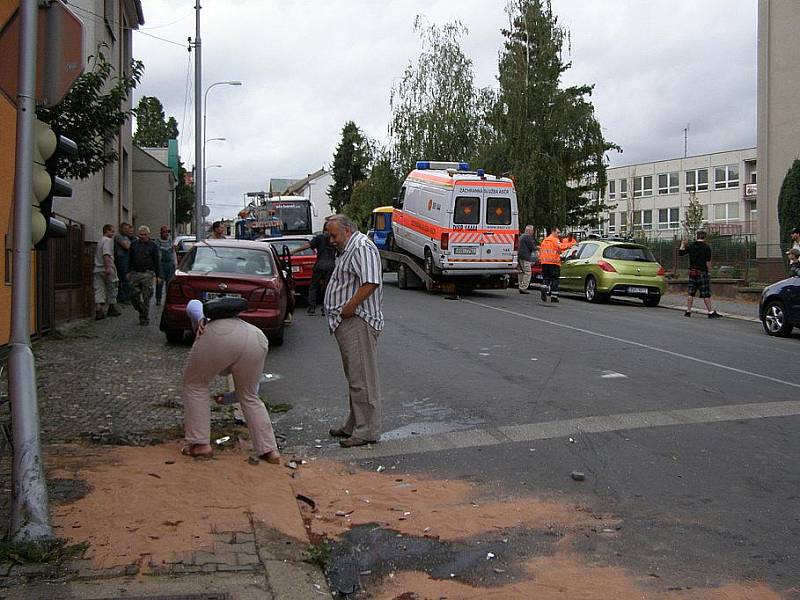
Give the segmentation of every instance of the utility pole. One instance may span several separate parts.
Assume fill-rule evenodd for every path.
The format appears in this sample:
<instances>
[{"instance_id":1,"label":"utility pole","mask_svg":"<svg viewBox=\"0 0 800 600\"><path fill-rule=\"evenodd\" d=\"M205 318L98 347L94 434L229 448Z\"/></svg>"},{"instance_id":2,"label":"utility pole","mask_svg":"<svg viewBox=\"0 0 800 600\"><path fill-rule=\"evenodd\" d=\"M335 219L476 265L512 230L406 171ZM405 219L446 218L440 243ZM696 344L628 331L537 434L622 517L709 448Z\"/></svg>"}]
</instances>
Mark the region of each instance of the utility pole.
<instances>
[{"instance_id":1,"label":"utility pole","mask_svg":"<svg viewBox=\"0 0 800 600\"><path fill-rule=\"evenodd\" d=\"M202 58L200 12L201 11L200 0L196 0L196 32L193 46L196 52L195 57L195 176L194 180L195 192L195 219L196 241L200 242L204 237L205 233L204 223L205 219L203 200L204 194L204 173L203 140L204 136L202 118L203 111L202 106L203 99L202 94Z\"/></svg>"},{"instance_id":2,"label":"utility pole","mask_svg":"<svg viewBox=\"0 0 800 600\"><path fill-rule=\"evenodd\" d=\"M687 122L687 125L684 129L684 157L685 159L688 155L688 135L689 125Z\"/></svg>"},{"instance_id":3,"label":"utility pole","mask_svg":"<svg viewBox=\"0 0 800 600\"><path fill-rule=\"evenodd\" d=\"M9 367L9 391L11 403L13 442L13 492L10 531L11 540L18 543L33 542L43 543L54 539L49 517L47 491L41 453L35 367L30 341L31 260L33 179L35 102L38 0L20 0L20 44L17 107L14 200L12 296Z\"/></svg>"}]
</instances>

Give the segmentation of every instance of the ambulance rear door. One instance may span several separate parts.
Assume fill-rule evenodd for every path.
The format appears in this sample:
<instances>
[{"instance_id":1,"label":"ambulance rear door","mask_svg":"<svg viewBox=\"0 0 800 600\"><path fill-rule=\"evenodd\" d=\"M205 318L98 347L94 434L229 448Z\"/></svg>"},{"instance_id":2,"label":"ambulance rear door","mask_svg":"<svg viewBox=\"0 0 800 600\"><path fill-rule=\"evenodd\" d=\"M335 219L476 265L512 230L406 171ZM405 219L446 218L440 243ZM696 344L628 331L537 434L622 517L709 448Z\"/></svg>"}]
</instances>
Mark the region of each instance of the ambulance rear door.
<instances>
[{"instance_id":1,"label":"ambulance rear door","mask_svg":"<svg viewBox=\"0 0 800 600\"><path fill-rule=\"evenodd\" d=\"M513 187L496 188L486 187L483 194L483 234L480 246L479 257L482 261L496 263L500 262L511 263L514 259L514 238L519 229L515 223L516 218L513 199Z\"/></svg>"},{"instance_id":2,"label":"ambulance rear door","mask_svg":"<svg viewBox=\"0 0 800 600\"><path fill-rule=\"evenodd\" d=\"M453 203L452 222L449 243L451 260L456 267L467 268L473 263L480 261L482 234L480 230L482 226L482 195L477 190L456 190Z\"/></svg>"}]
</instances>

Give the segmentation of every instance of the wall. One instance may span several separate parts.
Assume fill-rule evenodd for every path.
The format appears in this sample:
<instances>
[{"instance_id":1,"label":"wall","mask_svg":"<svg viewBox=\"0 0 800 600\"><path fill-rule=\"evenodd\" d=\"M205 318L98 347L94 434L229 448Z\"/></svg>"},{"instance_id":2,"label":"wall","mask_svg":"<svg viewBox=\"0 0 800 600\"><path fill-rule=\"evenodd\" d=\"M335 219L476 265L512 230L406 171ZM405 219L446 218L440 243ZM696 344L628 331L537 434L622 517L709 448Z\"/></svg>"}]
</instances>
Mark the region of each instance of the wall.
<instances>
[{"instance_id":1,"label":"wall","mask_svg":"<svg viewBox=\"0 0 800 600\"><path fill-rule=\"evenodd\" d=\"M171 225L171 215L173 199L174 179L170 168L157 160L146 151L134 146L132 156L133 201L137 208L133 225L137 228L141 225L146 225L150 227L153 238L157 235L161 225Z\"/></svg>"},{"instance_id":2,"label":"wall","mask_svg":"<svg viewBox=\"0 0 800 600\"><path fill-rule=\"evenodd\" d=\"M797 29L800 18L800 3L795 0L759 0L758 21L758 160L761 171L759 185L759 240L757 251L760 277L764 282L782 278L784 273L784 258L781 253L781 241L778 226L777 205L781 184L794 159L800 154L800 45Z\"/></svg>"}]
</instances>

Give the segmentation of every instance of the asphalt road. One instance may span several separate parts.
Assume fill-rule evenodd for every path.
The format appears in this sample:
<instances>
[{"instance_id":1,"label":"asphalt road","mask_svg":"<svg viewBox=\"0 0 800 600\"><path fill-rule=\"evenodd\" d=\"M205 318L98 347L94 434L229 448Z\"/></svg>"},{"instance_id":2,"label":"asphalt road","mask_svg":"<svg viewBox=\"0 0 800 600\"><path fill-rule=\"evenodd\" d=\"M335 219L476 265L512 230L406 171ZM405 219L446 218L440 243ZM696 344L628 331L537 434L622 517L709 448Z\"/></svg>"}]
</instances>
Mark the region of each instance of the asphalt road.
<instances>
[{"instance_id":1,"label":"asphalt road","mask_svg":"<svg viewBox=\"0 0 800 600\"><path fill-rule=\"evenodd\" d=\"M337 348L322 316L308 316L299 307L296 323L287 333L285 346L270 352L267 369L282 376L269 387L269 402L289 402L295 409L277 420L290 445L306 447L309 452L363 460L381 456L403 469L480 482L503 494L526 493L558 494L587 499L594 509L614 513L624 522L623 534L607 542L587 541L582 549L597 561L622 565L644 576L657 574L661 588L715 585L726 581L763 580L793 598L800 593L800 400L800 374L796 367L800 338L779 339L766 337L758 323L729 319L682 318L682 312L622 302L592 305L577 297L564 297L559 305L541 303L537 294L519 295L516 290L479 292L456 301L418 291L403 291L387 276L384 292L385 330L379 340L379 362L383 400L384 441L370 450L342 451L327 438L328 427L338 426L346 413L346 388ZM569 477L573 470L584 471L587 479L578 483Z\"/></svg>"}]
</instances>

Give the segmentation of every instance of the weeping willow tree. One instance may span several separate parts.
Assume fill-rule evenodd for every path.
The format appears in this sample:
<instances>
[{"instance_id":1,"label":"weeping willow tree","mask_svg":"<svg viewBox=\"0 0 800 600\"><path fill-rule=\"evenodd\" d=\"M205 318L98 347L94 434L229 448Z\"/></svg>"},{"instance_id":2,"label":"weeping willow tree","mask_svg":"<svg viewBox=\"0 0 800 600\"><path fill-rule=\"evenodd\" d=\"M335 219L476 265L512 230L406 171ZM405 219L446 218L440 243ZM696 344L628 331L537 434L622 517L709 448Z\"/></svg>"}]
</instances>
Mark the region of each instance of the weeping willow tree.
<instances>
[{"instance_id":1,"label":"weeping willow tree","mask_svg":"<svg viewBox=\"0 0 800 600\"><path fill-rule=\"evenodd\" d=\"M422 49L416 62L410 62L399 82L391 89L390 104L392 115L389 129L392 159L397 172L404 174L413 168L415 161L424 159L450 161L470 160L476 156L480 123L479 99L474 86L472 61L466 57L460 46L460 40L468 31L459 21L440 26L423 24L421 16L416 16L414 27L421 39Z\"/></svg>"},{"instance_id":2,"label":"weeping willow tree","mask_svg":"<svg viewBox=\"0 0 800 600\"><path fill-rule=\"evenodd\" d=\"M548 0L510 0L508 4L509 28L502 32L505 39L499 62L499 88L494 105L486 115L493 128L486 134L487 144L482 153L493 172L509 172L515 180L519 203L521 223L533 223L538 229L553 226L593 226L599 223L601 213L608 208L601 200L606 180L605 152L619 147L605 139L589 98L594 86L584 85L561 88L561 76L572 64L562 60L563 45L570 40L568 31L560 26Z\"/></svg>"}]
</instances>

